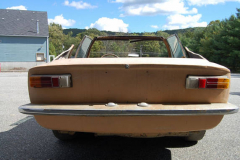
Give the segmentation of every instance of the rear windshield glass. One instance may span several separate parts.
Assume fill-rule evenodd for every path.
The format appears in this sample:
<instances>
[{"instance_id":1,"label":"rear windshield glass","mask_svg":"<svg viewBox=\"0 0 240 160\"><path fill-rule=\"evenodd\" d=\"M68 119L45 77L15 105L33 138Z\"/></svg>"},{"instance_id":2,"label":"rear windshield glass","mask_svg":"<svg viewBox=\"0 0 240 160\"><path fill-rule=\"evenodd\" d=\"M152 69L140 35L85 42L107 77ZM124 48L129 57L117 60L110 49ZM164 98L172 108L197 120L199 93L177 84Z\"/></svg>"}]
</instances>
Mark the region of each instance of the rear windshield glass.
<instances>
[{"instance_id":1,"label":"rear windshield glass","mask_svg":"<svg viewBox=\"0 0 240 160\"><path fill-rule=\"evenodd\" d=\"M83 41L81 45L79 47L81 48L78 49L77 58L86 58L88 49L90 44L91 44L92 40L91 38L85 36Z\"/></svg>"},{"instance_id":2,"label":"rear windshield glass","mask_svg":"<svg viewBox=\"0 0 240 160\"><path fill-rule=\"evenodd\" d=\"M173 57L177 58L181 58L185 56L183 55L187 55L184 53L184 51L181 46L181 45L178 40L176 36L172 36L167 39L167 40L170 46L173 56Z\"/></svg>"},{"instance_id":3,"label":"rear windshield glass","mask_svg":"<svg viewBox=\"0 0 240 160\"><path fill-rule=\"evenodd\" d=\"M91 49L89 58L111 57L160 57L168 57L168 54L167 49L165 45L162 41L138 41L138 42L119 40L97 40L99 41L95 41Z\"/></svg>"}]
</instances>

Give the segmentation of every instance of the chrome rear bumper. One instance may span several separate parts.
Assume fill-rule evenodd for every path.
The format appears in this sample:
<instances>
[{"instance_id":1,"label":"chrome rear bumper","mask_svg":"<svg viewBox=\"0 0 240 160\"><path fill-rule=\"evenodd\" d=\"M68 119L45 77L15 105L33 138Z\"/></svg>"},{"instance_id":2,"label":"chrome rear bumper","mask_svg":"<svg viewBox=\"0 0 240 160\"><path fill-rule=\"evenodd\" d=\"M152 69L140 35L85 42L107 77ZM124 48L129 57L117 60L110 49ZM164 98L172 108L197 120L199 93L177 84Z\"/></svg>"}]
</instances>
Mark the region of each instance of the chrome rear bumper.
<instances>
[{"instance_id":1,"label":"chrome rear bumper","mask_svg":"<svg viewBox=\"0 0 240 160\"><path fill-rule=\"evenodd\" d=\"M76 104L68 105L61 105L39 104L29 104L23 105L19 107L19 112L24 114L39 115L54 115L77 116L115 116L132 115L136 116L147 115L155 115L170 116L193 115L219 115L232 114L238 112L238 107L232 104L228 103L213 103L209 104L151 104L146 107L141 107L136 104L119 104L113 107L109 107L104 104L94 104L90 105L88 104L74 105Z\"/></svg>"}]
</instances>

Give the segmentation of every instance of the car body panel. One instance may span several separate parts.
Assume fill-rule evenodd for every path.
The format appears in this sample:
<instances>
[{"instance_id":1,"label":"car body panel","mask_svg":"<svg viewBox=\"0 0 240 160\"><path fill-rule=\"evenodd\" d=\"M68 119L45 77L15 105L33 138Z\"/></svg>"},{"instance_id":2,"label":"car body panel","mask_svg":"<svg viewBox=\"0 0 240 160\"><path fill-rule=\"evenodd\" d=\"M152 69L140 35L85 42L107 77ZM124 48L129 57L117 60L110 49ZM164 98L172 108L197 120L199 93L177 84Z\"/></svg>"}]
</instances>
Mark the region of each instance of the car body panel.
<instances>
[{"instance_id":1,"label":"car body panel","mask_svg":"<svg viewBox=\"0 0 240 160\"><path fill-rule=\"evenodd\" d=\"M81 58L77 59L64 59L56 61L46 65L36 67L29 70L29 76L34 75L49 74L47 75L72 74L72 88L34 88L29 86L29 91L31 103L36 104L70 104L93 103L106 103L110 102L121 103L140 103L140 102L155 103L226 103L229 95L229 89L220 90L212 89L196 89L190 90L186 89L186 79L188 75L198 75L225 76L230 77L230 71L225 67L200 59L175 58L140 58L136 59L126 58ZM129 69L126 69L126 65L128 65Z\"/></svg>"},{"instance_id":2,"label":"car body panel","mask_svg":"<svg viewBox=\"0 0 240 160\"><path fill-rule=\"evenodd\" d=\"M145 116L147 115L141 116L73 116L39 115L34 115L37 122L42 126L49 129L56 130L72 131L81 132L106 133L110 134L137 133L145 133L152 134L156 133L177 132L185 132L203 130L210 129L218 125L222 119L224 115L214 115L206 116L202 115L196 116Z\"/></svg>"}]
</instances>

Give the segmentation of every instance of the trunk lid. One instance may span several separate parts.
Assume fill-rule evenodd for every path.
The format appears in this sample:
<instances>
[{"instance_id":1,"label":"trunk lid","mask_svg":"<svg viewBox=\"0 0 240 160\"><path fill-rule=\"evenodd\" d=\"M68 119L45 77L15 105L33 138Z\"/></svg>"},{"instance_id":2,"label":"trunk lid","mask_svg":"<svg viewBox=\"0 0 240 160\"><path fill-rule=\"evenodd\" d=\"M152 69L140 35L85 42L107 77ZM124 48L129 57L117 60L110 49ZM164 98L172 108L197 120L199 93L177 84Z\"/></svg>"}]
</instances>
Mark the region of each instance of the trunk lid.
<instances>
[{"instance_id":1,"label":"trunk lid","mask_svg":"<svg viewBox=\"0 0 240 160\"><path fill-rule=\"evenodd\" d=\"M73 104L106 103L110 102L121 103L138 103L142 102L153 103L219 103L225 103L228 99L229 89L186 89L186 79L188 75L197 76L220 76L227 75L230 79L230 71L226 68L222 66L203 59L173 58L78 58L74 59L63 59L51 62L51 63L35 67L29 70L29 76L34 75L40 75L71 74L72 82L72 88L34 88L29 86L29 91L31 103L40 104Z\"/></svg>"}]
</instances>

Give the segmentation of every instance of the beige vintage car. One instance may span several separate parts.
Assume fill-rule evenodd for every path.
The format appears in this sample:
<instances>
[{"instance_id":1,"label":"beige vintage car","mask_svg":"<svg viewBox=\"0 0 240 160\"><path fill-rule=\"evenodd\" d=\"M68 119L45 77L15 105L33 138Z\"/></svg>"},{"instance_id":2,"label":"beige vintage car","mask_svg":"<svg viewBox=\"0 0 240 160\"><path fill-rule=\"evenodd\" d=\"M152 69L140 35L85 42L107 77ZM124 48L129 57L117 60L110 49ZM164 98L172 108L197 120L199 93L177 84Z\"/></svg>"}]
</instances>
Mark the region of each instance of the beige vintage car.
<instances>
[{"instance_id":1,"label":"beige vintage car","mask_svg":"<svg viewBox=\"0 0 240 160\"><path fill-rule=\"evenodd\" d=\"M213 128L219 124L224 115L238 112L238 107L228 103L230 79L230 70L227 68L218 64L210 62L200 55L194 53L182 46L177 35L172 35L166 39L162 37L150 36L108 36L92 38L85 36L76 51L75 57L71 58L73 47L64 52L57 57L50 63L38 66L30 69L28 75L28 82L29 94L31 103L18 107L21 113L33 115L38 123L45 128L51 129L56 137L62 140L67 140L75 138L76 133L81 132L95 133L97 135L116 135L132 137L150 137L173 136L181 136L190 141L197 141L203 138L206 130ZM99 52L94 52L92 48L101 45Z\"/></svg>"}]
</instances>

